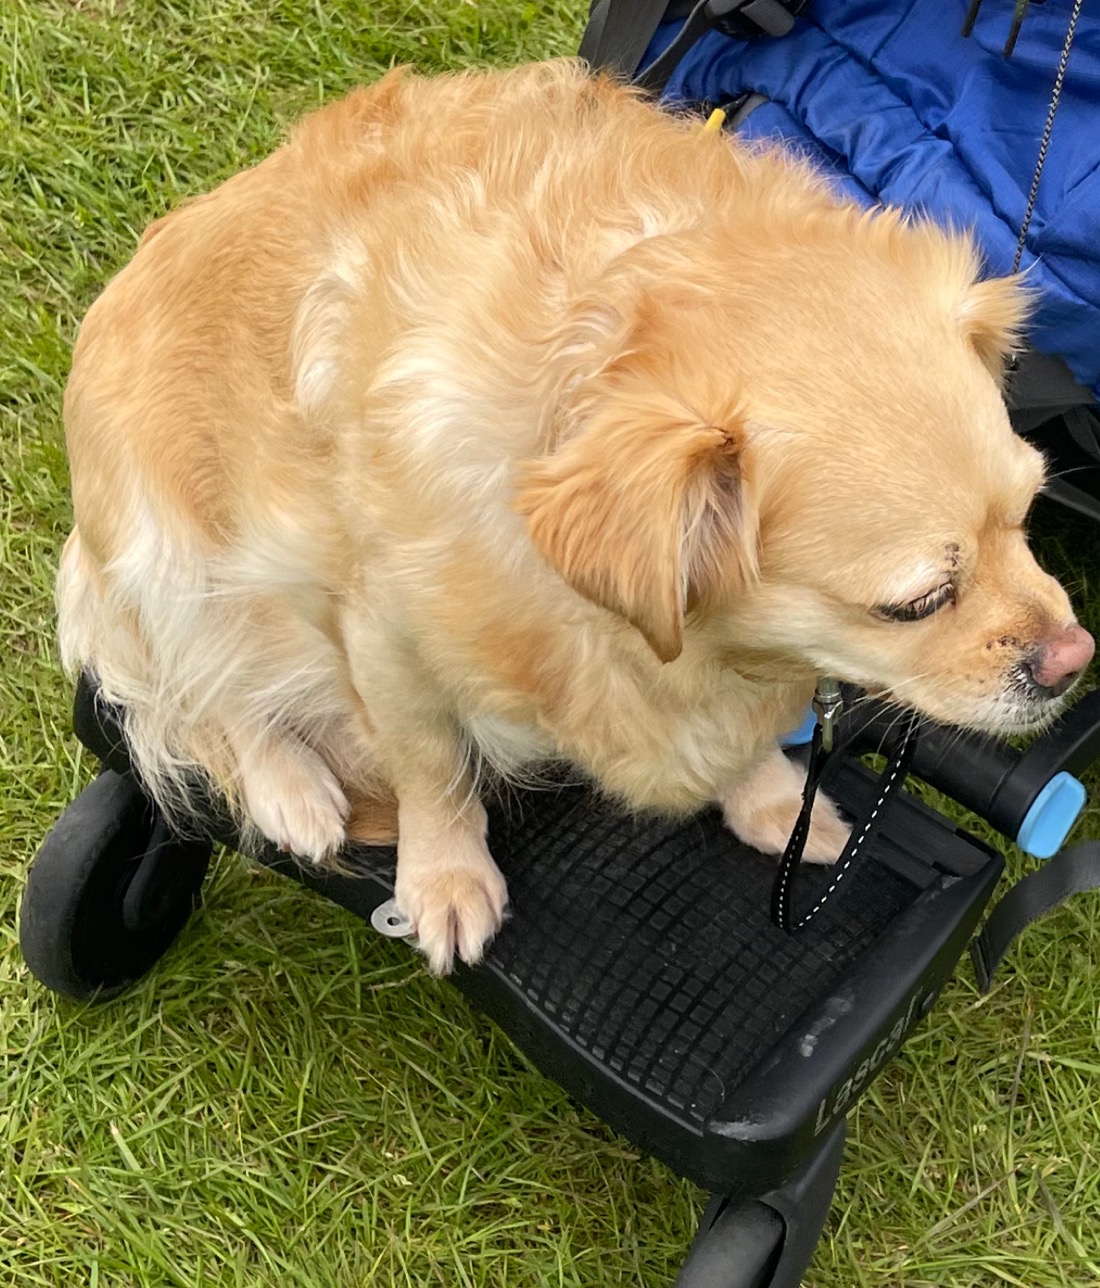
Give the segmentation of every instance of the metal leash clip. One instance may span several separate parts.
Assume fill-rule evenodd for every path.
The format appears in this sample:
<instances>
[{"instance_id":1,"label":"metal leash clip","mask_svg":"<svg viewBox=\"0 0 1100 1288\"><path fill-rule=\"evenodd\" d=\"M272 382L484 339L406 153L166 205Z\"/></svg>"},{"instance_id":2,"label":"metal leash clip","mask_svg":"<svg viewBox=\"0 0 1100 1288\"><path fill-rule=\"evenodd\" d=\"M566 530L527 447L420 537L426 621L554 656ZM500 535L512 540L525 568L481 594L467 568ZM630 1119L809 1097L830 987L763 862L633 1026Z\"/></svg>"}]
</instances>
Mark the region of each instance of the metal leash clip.
<instances>
[{"instance_id":1,"label":"metal leash clip","mask_svg":"<svg viewBox=\"0 0 1100 1288\"><path fill-rule=\"evenodd\" d=\"M821 747L827 754L833 750L835 729L844 707L843 695L838 680L828 676L823 676L818 679L812 703L812 707L816 715L822 731Z\"/></svg>"}]
</instances>

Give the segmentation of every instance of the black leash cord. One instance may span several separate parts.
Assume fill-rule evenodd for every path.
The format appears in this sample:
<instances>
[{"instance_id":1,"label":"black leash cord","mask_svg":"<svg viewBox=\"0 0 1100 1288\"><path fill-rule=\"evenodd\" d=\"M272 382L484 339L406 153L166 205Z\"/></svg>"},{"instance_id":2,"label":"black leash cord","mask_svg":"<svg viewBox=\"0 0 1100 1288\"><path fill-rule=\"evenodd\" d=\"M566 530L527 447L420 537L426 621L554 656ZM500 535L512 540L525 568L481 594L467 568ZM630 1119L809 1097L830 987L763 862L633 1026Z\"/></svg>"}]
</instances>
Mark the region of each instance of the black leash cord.
<instances>
[{"instance_id":1,"label":"black leash cord","mask_svg":"<svg viewBox=\"0 0 1100 1288\"><path fill-rule=\"evenodd\" d=\"M825 752L822 745L822 729L820 724L815 728L801 811L781 860L773 887L771 913L773 922L789 935L801 929L823 908L853 867L863 856L880 825L883 811L889 799L904 782L915 749L920 718L915 714L909 714L897 750L881 774L878 794L866 817L855 824L847 845L838 857L832 881L810 909L795 920L793 909L793 887L795 874L801 862L811 821L813 804L825 769L835 753Z\"/></svg>"}]
</instances>

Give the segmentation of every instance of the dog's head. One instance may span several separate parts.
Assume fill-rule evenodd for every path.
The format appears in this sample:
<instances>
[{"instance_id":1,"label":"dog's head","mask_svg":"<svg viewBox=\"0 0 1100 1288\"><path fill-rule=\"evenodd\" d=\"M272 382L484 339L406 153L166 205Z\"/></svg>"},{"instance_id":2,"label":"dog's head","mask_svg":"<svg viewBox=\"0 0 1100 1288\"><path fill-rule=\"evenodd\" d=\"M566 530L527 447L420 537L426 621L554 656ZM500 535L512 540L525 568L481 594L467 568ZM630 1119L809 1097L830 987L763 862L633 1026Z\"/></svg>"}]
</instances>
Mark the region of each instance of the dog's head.
<instances>
[{"instance_id":1,"label":"dog's head","mask_svg":"<svg viewBox=\"0 0 1100 1288\"><path fill-rule=\"evenodd\" d=\"M1002 732L1041 723L1091 658L1093 646L1059 584L1039 568L1027 546L1024 524L1045 472L1041 455L1012 432L1000 394L1000 373L1026 312L1026 299L1014 281L976 281L976 258L968 240L886 216L873 219L845 213L828 229L767 246L747 246L722 230L640 246L621 259L576 323L587 330L589 362L567 389L557 450L527 465L516 503L539 550L574 590L633 623L662 662L673 662L695 636L745 672L778 677L803 670L836 675L946 722Z\"/></svg>"}]
</instances>

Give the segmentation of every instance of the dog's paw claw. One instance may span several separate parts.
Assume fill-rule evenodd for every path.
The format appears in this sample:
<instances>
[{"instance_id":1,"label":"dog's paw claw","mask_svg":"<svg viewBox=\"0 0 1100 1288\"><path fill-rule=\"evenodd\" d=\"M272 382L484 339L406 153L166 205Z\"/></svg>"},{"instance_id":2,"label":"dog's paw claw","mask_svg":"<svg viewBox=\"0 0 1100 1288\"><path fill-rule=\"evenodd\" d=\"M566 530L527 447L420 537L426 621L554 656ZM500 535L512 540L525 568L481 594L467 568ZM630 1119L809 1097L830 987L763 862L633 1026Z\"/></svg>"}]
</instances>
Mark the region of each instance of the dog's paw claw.
<instances>
[{"instance_id":1,"label":"dog's paw claw","mask_svg":"<svg viewBox=\"0 0 1100 1288\"><path fill-rule=\"evenodd\" d=\"M410 920L430 969L437 976L452 971L456 954L466 964L473 965L481 960L486 946L502 925L507 899L506 883L492 861L475 868L464 866L445 867L412 880L399 880L395 894L398 905Z\"/></svg>"}]
</instances>

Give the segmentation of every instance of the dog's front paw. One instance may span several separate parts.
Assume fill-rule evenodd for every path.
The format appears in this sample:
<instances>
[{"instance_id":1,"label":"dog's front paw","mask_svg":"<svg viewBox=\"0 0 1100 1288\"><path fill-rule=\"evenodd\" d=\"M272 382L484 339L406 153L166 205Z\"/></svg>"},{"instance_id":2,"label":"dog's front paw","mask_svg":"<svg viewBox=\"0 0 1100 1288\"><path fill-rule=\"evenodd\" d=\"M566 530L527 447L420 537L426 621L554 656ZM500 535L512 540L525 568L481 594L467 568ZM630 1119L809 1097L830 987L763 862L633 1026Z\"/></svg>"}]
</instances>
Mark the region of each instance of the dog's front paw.
<instances>
[{"instance_id":1,"label":"dog's front paw","mask_svg":"<svg viewBox=\"0 0 1100 1288\"><path fill-rule=\"evenodd\" d=\"M242 785L246 810L255 826L281 849L321 864L343 845L349 806L339 783L319 755L303 744L280 740L270 742L252 754L242 766Z\"/></svg>"},{"instance_id":2,"label":"dog's front paw","mask_svg":"<svg viewBox=\"0 0 1100 1288\"><path fill-rule=\"evenodd\" d=\"M463 962L473 965L482 959L485 947L501 926L507 901L506 882L486 849L482 860L472 864L441 859L420 869L413 875L402 875L400 860L395 892L396 903L409 919L432 972L438 975L450 973L456 952Z\"/></svg>"},{"instance_id":3,"label":"dog's front paw","mask_svg":"<svg viewBox=\"0 0 1100 1288\"><path fill-rule=\"evenodd\" d=\"M726 793L721 803L726 824L741 841L764 853L783 853L801 811L805 772L778 751ZM805 862L831 864L836 861L847 842L850 830L829 798L818 792L813 808L803 858Z\"/></svg>"},{"instance_id":4,"label":"dog's front paw","mask_svg":"<svg viewBox=\"0 0 1100 1288\"><path fill-rule=\"evenodd\" d=\"M802 858L803 862L831 865L836 862L848 842L851 830L839 815L833 802L825 794L818 792L811 814L811 821ZM781 850L787 848L784 840ZM797 804L801 810L801 798Z\"/></svg>"}]
</instances>

